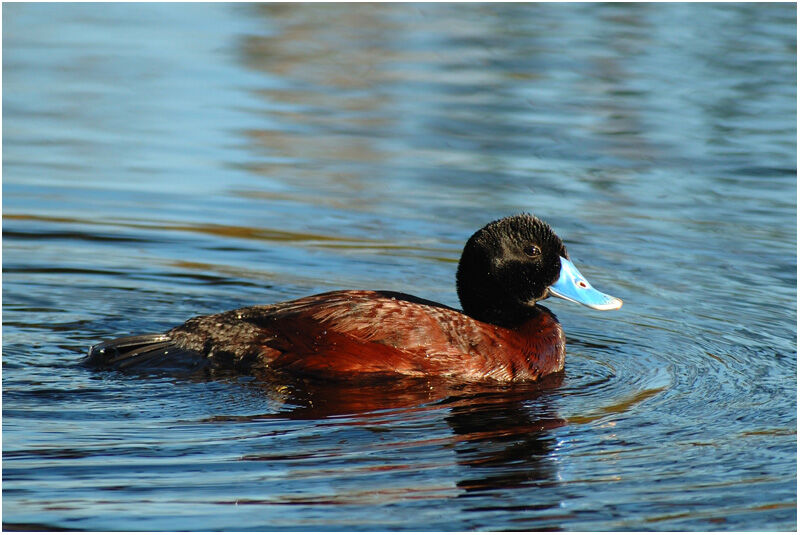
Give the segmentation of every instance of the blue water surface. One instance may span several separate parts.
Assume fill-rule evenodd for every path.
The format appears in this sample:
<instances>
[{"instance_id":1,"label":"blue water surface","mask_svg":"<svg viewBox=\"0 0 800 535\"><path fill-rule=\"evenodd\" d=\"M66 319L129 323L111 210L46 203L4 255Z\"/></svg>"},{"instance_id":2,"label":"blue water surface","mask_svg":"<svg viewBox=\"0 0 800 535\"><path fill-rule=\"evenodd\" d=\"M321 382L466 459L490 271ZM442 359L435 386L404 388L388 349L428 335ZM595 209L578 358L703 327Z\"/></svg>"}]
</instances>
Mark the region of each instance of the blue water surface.
<instances>
[{"instance_id":1,"label":"blue water surface","mask_svg":"<svg viewBox=\"0 0 800 535\"><path fill-rule=\"evenodd\" d=\"M3 5L3 521L6 529L171 530L796 530L796 296L796 7L784 4L13 4ZM192 316L345 288L398 290L458 307L453 276L463 242L485 222L529 210L553 224L581 270L597 288L626 300L620 312L595 312L566 302L548 303L568 333L566 373L538 386L441 385L403 382L378 387L262 384L247 377L202 381L89 370L78 363L91 344L120 335L162 331Z\"/></svg>"}]
</instances>

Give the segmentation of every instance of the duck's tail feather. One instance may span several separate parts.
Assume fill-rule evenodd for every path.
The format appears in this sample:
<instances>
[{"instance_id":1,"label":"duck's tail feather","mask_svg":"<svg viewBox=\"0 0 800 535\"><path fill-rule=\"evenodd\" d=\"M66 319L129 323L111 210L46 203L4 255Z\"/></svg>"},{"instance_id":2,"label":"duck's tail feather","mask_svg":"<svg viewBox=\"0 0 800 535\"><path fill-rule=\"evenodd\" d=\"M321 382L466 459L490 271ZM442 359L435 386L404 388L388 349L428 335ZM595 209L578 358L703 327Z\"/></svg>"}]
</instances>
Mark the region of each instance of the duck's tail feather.
<instances>
[{"instance_id":1,"label":"duck's tail feather","mask_svg":"<svg viewBox=\"0 0 800 535\"><path fill-rule=\"evenodd\" d=\"M169 335L161 333L129 336L102 342L91 347L88 354L82 363L96 368L138 371L162 371L194 373L208 366L209 362L207 358L199 352L182 348L175 344Z\"/></svg>"}]
</instances>

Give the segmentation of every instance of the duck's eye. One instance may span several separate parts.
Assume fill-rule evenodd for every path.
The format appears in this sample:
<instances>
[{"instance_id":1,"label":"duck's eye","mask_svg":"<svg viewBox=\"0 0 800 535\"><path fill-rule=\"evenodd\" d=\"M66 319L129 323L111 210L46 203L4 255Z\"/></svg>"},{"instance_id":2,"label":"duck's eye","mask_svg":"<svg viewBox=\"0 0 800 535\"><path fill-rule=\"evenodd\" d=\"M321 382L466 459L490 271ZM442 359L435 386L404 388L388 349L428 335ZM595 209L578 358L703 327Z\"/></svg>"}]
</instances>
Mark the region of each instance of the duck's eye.
<instances>
[{"instance_id":1,"label":"duck's eye","mask_svg":"<svg viewBox=\"0 0 800 535\"><path fill-rule=\"evenodd\" d=\"M524 254L529 257L535 257L541 255L541 249L536 245L529 245L531 246L527 246L524 250Z\"/></svg>"}]
</instances>

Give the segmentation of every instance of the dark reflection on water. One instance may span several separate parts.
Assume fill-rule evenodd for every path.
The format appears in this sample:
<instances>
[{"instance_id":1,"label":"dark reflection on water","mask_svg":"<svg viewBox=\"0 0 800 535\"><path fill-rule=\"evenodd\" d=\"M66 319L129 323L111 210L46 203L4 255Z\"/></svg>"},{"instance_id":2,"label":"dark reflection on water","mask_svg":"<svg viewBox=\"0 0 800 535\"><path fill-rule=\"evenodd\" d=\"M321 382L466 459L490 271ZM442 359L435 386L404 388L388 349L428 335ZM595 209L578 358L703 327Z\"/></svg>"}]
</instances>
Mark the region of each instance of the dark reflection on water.
<instances>
[{"instance_id":1,"label":"dark reflection on water","mask_svg":"<svg viewBox=\"0 0 800 535\"><path fill-rule=\"evenodd\" d=\"M243 416L216 416L208 421L249 422L291 420L315 422L317 426L358 427L383 438L371 439L361 455L377 457L375 461L360 469L376 473L438 468L436 464L413 464L415 450L430 448L452 450L457 464L467 469L455 483L468 494L458 494L447 488L447 494L469 499L470 494L526 487L552 485L557 472L552 456L556 442L550 431L566 425L566 420L558 417L550 399L564 380L559 373L535 385L457 385L445 381L401 380L389 385L385 382L355 386L322 384L316 381L289 384L273 382L259 385L268 397L281 400L283 407L277 412ZM319 451L313 452L279 451L269 448L266 452L246 455L241 460L263 463L305 463L311 458L338 458L341 452ZM286 503L323 503L329 505L362 503L363 489L354 494L314 497L305 496L300 500L288 499ZM445 421L451 432L418 434L419 425L432 420ZM413 494L445 491L445 489L417 488L410 484L402 492ZM536 508L558 507L558 503L550 500ZM273 503L274 499L268 497L251 503ZM484 505L469 505L468 510L478 512ZM355 469L351 462L344 470Z\"/></svg>"},{"instance_id":2,"label":"dark reflection on water","mask_svg":"<svg viewBox=\"0 0 800 535\"><path fill-rule=\"evenodd\" d=\"M436 4L343 5L9 4L3 8L3 518L6 528L117 530L387 530L792 530L796 528L796 23L792 4ZM620 312L602 314L552 302L568 336L565 373L538 385L465 385L420 381L344 386L227 377L207 382L165 375L133 376L87 370L76 364L91 343L117 335L161 331L195 315L341 288L401 290L456 307L453 274L463 240L490 219L531 209L553 224L582 270L596 286L626 300Z\"/></svg>"}]
</instances>

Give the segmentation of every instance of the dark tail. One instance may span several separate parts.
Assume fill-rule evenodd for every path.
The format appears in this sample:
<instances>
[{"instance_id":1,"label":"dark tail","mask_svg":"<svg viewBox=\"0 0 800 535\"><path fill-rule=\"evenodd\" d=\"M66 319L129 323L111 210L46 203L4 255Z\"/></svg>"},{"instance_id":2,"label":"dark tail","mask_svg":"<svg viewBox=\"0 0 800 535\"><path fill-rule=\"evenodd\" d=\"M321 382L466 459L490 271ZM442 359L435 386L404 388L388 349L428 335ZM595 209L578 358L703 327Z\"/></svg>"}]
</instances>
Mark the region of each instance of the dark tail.
<instances>
[{"instance_id":1,"label":"dark tail","mask_svg":"<svg viewBox=\"0 0 800 535\"><path fill-rule=\"evenodd\" d=\"M162 371L192 373L205 368L209 363L208 359L198 352L181 348L174 343L169 335L163 333L129 336L103 342L91 347L87 356L82 363L95 368L140 371Z\"/></svg>"}]
</instances>

